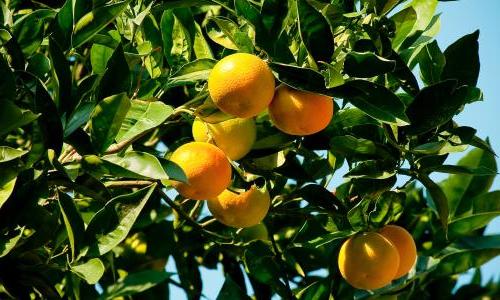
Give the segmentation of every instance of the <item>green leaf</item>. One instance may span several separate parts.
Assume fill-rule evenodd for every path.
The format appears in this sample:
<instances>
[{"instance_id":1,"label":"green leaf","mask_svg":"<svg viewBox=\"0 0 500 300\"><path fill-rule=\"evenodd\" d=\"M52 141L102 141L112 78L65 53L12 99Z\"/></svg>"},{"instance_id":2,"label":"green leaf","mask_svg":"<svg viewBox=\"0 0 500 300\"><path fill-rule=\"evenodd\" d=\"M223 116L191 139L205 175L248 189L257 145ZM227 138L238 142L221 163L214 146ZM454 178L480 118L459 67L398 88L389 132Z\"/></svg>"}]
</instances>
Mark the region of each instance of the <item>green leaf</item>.
<instances>
[{"instance_id":1,"label":"green leaf","mask_svg":"<svg viewBox=\"0 0 500 300\"><path fill-rule=\"evenodd\" d=\"M396 172L395 168L395 164L393 161L377 160L368 160L361 162L344 175L344 177L353 178L364 178L381 179L385 179L394 176Z\"/></svg>"},{"instance_id":2,"label":"green leaf","mask_svg":"<svg viewBox=\"0 0 500 300\"><path fill-rule=\"evenodd\" d=\"M380 226L391 223L397 221L402 214L404 209L404 203L406 198L406 194L401 192L385 191L376 201L374 210L370 211L369 216L369 222L379 227Z\"/></svg>"},{"instance_id":3,"label":"green leaf","mask_svg":"<svg viewBox=\"0 0 500 300\"><path fill-rule=\"evenodd\" d=\"M491 212L500 211L500 191L491 191L493 192L483 193L475 197L471 200L472 204L472 210L473 214L475 214L487 212Z\"/></svg>"},{"instance_id":4,"label":"green leaf","mask_svg":"<svg viewBox=\"0 0 500 300\"><path fill-rule=\"evenodd\" d=\"M249 300L250 298L241 290L240 286L233 281L229 276L226 276L224 283L222 287L217 296L216 300L232 299L237 300Z\"/></svg>"},{"instance_id":5,"label":"green leaf","mask_svg":"<svg viewBox=\"0 0 500 300\"><path fill-rule=\"evenodd\" d=\"M449 223L448 230L448 237L451 239L467 235L476 230L484 227L490 223L493 219L500 215L500 211L494 211L492 212L484 212L464 217L458 218Z\"/></svg>"},{"instance_id":6,"label":"green leaf","mask_svg":"<svg viewBox=\"0 0 500 300\"><path fill-rule=\"evenodd\" d=\"M495 235L491 235L473 236L465 237L455 242L454 244L458 244L460 248L469 249L500 249L500 233Z\"/></svg>"},{"instance_id":7,"label":"green leaf","mask_svg":"<svg viewBox=\"0 0 500 300\"><path fill-rule=\"evenodd\" d=\"M146 152L128 151L123 156L119 155L108 155L101 158L104 160L110 162L123 168L129 171L133 172L142 176L145 178L160 179L172 179L184 182L188 181L187 180L184 174L175 174L177 173L169 174L175 177L168 176L168 169L164 169L158 158Z\"/></svg>"},{"instance_id":8,"label":"green leaf","mask_svg":"<svg viewBox=\"0 0 500 300\"><path fill-rule=\"evenodd\" d=\"M448 276L454 274L458 274L466 271L474 267L478 267L484 264L490 260L500 255L500 249L496 248L497 249L486 249L466 250L460 251L444 256L429 276L435 277L439 277Z\"/></svg>"},{"instance_id":9,"label":"green leaf","mask_svg":"<svg viewBox=\"0 0 500 300\"><path fill-rule=\"evenodd\" d=\"M174 13L172 10L166 10L161 17L161 24L160 24L163 42L163 52L169 64L174 70L191 60L192 42L189 33L178 17Z\"/></svg>"},{"instance_id":10,"label":"green leaf","mask_svg":"<svg viewBox=\"0 0 500 300\"><path fill-rule=\"evenodd\" d=\"M385 87L365 80L353 80L347 82L343 85L334 89L338 92L340 97L350 102L355 106L370 116L382 122L392 124L401 125L405 125L409 123L408 118L405 113L405 106L397 96Z\"/></svg>"},{"instance_id":11,"label":"green leaf","mask_svg":"<svg viewBox=\"0 0 500 300\"><path fill-rule=\"evenodd\" d=\"M305 242L294 243L294 247L298 247L319 248L325 246L326 248L328 244L337 243L356 233L356 232L349 230L339 231L325 234L315 237L308 236L309 240Z\"/></svg>"},{"instance_id":12,"label":"green leaf","mask_svg":"<svg viewBox=\"0 0 500 300\"><path fill-rule=\"evenodd\" d=\"M86 254L88 256L100 256L110 251L121 242L125 239L140 213L148 200L151 196L156 187L156 183L152 185L132 193L128 194L120 195L112 199L100 210L96 213L89 223L85 233L86 238L89 244L89 248Z\"/></svg>"},{"instance_id":13,"label":"green leaf","mask_svg":"<svg viewBox=\"0 0 500 300\"><path fill-rule=\"evenodd\" d=\"M343 155L355 156L356 155L376 155L378 151L377 146L374 142L366 139L357 138L353 136L348 135L346 136L338 136L331 138L330 143L331 151L335 153L339 153Z\"/></svg>"},{"instance_id":14,"label":"green leaf","mask_svg":"<svg viewBox=\"0 0 500 300\"><path fill-rule=\"evenodd\" d=\"M97 97L97 101L101 101L103 98L125 92L128 93L130 89L131 85L131 73L124 54L121 44L117 46L112 55L107 62L106 69L100 80L98 90Z\"/></svg>"},{"instance_id":15,"label":"green leaf","mask_svg":"<svg viewBox=\"0 0 500 300\"><path fill-rule=\"evenodd\" d=\"M390 18L394 22L396 27L395 36L392 40L392 44L393 48L398 49L403 42L411 32L417 20L417 13L414 8L410 6L400 11Z\"/></svg>"},{"instance_id":16,"label":"green leaf","mask_svg":"<svg viewBox=\"0 0 500 300\"><path fill-rule=\"evenodd\" d=\"M470 167L465 166L449 165L442 165L438 166L433 166L425 169L428 171L444 173L453 174L462 174L480 176L493 175L497 175L496 170L492 170L485 167L472 168Z\"/></svg>"},{"instance_id":17,"label":"green leaf","mask_svg":"<svg viewBox=\"0 0 500 300\"><path fill-rule=\"evenodd\" d=\"M33 101L31 102L29 107L33 112L42 114L37 120L37 125L39 126L41 134L43 140L43 144L46 149L53 149L56 153L60 153L63 142L63 130L60 116L59 115L55 103L50 94L42 82L38 78L30 78L35 81L35 91ZM33 151L29 154L34 154Z\"/></svg>"},{"instance_id":18,"label":"green leaf","mask_svg":"<svg viewBox=\"0 0 500 300\"><path fill-rule=\"evenodd\" d=\"M73 112L69 117L64 130L64 137L66 138L68 137L83 125L88 122L93 111L96 106L96 102L92 101L87 101L83 102L80 102Z\"/></svg>"},{"instance_id":19,"label":"green leaf","mask_svg":"<svg viewBox=\"0 0 500 300\"><path fill-rule=\"evenodd\" d=\"M95 108L91 115L90 132L91 141L97 151L101 153L105 152L108 148L115 140L116 135L118 134L124 119L131 105L129 100L125 93L110 96L102 100Z\"/></svg>"},{"instance_id":20,"label":"green leaf","mask_svg":"<svg viewBox=\"0 0 500 300\"><path fill-rule=\"evenodd\" d=\"M131 0L127 0L106 5L96 8L90 12L81 17L75 24L73 33L72 38L72 44L73 48L77 48L86 42L103 29L123 12Z\"/></svg>"},{"instance_id":21,"label":"green leaf","mask_svg":"<svg viewBox=\"0 0 500 300\"><path fill-rule=\"evenodd\" d=\"M24 55L29 56L33 54L40 46L43 40L44 34L44 30L45 20L53 18L55 15L55 11L51 9L38 9L29 14L25 15L16 21L13 27L12 33L16 38L18 44L21 48Z\"/></svg>"},{"instance_id":22,"label":"green leaf","mask_svg":"<svg viewBox=\"0 0 500 300\"><path fill-rule=\"evenodd\" d=\"M232 20L220 17L213 17L208 20L207 27L207 33L210 39L216 43L226 48L234 50L239 50L240 52L251 53L253 52L253 43L247 33L242 31L237 24L232 21Z\"/></svg>"},{"instance_id":23,"label":"green leaf","mask_svg":"<svg viewBox=\"0 0 500 300\"><path fill-rule=\"evenodd\" d=\"M283 292L286 288L280 280L280 268L274 259L274 254L270 248L270 245L265 244L263 241L253 241L245 250L243 259L246 271L251 277L264 284L270 285L277 289L278 293Z\"/></svg>"},{"instance_id":24,"label":"green leaf","mask_svg":"<svg viewBox=\"0 0 500 300\"><path fill-rule=\"evenodd\" d=\"M440 220L445 232L447 232L448 223L450 214L450 210L447 198L441 187L429 178L427 174L423 173L419 173L418 178L430 194L432 202L436 210Z\"/></svg>"},{"instance_id":25,"label":"green leaf","mask_svg":"<svg viewBox=\"0 0 500 300\"><path fill-rule=\"evenodd\" d=\"M297 196L301 197L310 204L315 205L322 208L327 211L332 212L344 212L345 208L342 202L332 193L325 188L319 185L315 184L310 184L300 188L297 192Z\"/></svg>"},{"instance_id":26,"label":"green leaf","mask_svg":"<svg viewBox=\"0 0 500 300\"><path fill-rule=\"evenodd\" d=\"M106 69L107 63L111 57L114 51L113 49L103 45L97 44L93 44L90 53L90 58L92 67L92 71L97 74L104 74L104 73Z\"/></svg>"},{"instance_id":27,"label":"green leaf","mask_svg":"<svg viewBox=\"0 0 500 300\"><path fill-rule=\"evenodd\" d=\"M466 87L456 89L456 80L446 80L430 86L423 88L410 105L406 112L412 123L404 129L410 134L421 134L440 126L452 119L453 117L466 102Z\"/></svg>"},{"instance_id":28,"label":"green leaf","mask_svg":"<svg viewBox=\"0 0 500 300\"><path fill-rule=\"evenodd\" d=\"M143 292L163 282L169 278L172 274L165 272L158 271L152 270L145 270L147 271L142 271L128 274L127 276L117 281L118 282L107 287L105 292L101 295L100 299L114 299L120 297L124 297L133 295L139 293Z\"/></svg>"},{"instance_id":29,"label":"green leaf","mask_svg":"<svg viewBox=\"0 0 500 300\"><path fill-rule=\"evenodd\" d=\"M2 80L0 83L0 106L4 100L11 100L15 98L16 88L15 79L10 67L4 59L3 57L0 57L0 77Z\"/></svg>"},{"instance_id":30,"label":"green leaf","mask_svg":"<svg viewBox=\"0 0 500 300\"><path fill-rule=\"evenodd\" d=\"M302 300L326 300L330 299L330 288L328 284L324 281L316 281L302 289L298 291L296 295L297 299Z\"/></svg>"},{"instance_id":31,"label":"green leaf","mask_svg":"<svg viewBox=\"0 0 500 300\"><path fill-rule=\"evenodd\" d=\"M419 62L421 79L425 84L430 85L438 83L440 81L442 72L446 62L445 56L441 51L436 41L432 41L434 42L428 44L421 50Z\"/></svg>"},{"instance_id":32,"label":"green leaf","mask_svg":"<svg viewBox=\"0 0 500 300\"><path fill-rule=\"evenodd\" d=\"M53 78L57 85L57 92L55 96L56 101L59 107L59 111L68 113L72 111L72 110L76 104L72 97L72 76L68 62L61 48L57 44L55 40L51 38L49 41L49 53L50 55L53 73Z\"/></svg>"},{"instance_id":33,"label":"green leaf","mask_svg":"<svg viewBox=\"0 0 500 300\"><path fill-rule=\"evenodd\" d=\"M133 139L145 132L157 127L161 125L173 112L173 108L160 101L155 101L149 102L137 100L132 100L130 109L128 111L126 116L116 137L116 141L119 142Z\"/></svg>"},{"instance_id":34,"label":"green leaf","mask_svg":"<svg viewBox=\"0 0 500 300\"><path fill-rule=\"evenodd\" d=\"M353 51L348 53L345 60L344 65L344 72L352 77L356 77L367 78L391 72L395 69L396 65L395 61L386 59L375 54L371 52L357 52Z\"/></svg>"},{"instance_id":35,"label":"green leaf","mask_svg":"<svg viewBox=\"0 0 500 300\"><path fill-rule=\"evenodd\" d=\"M278 41L274 41L267 30L263 20L263 12L261 7L261 11L253 5L247 0L234 0L234 4L236 15L248 21L252 25L255 32L255 40L257 45L269 53L277 54L273 50L281 45L279 39ZM288 49L283 49L284 51L288 51Z\"/></svg>"},{"instance_id":36,"label":"green leaf","mask_svg":"<svg viewBox=\"0 0 500 300\"><path fill-rule=\"evenodd\" d=\"M296 66L272 62L268 64L275 73L276 71L277 79L280 81L296 89L306 91L316 92L325 94L327 91L325 87L325 80L321 74L311 69L307 68L303 68Z\"/></svg>"},{"instance_id":37,"label":"green leaf","mask_svg":"<svg viewBox=\"0 0 500 300\"><path fill-rule=\"evenodd\" d=\"M407 37L404 41L403 48L409 47L422 36L423 33L431 28L436 19L434 14L437 6L438 2L437 0L414 0L410 3L409 3L407 8L412 7L416 14L416 20L413 25L409 33L406 33Z\"/></svg>"},{"instance_id":38,"label":"green leaf","mask_svg":"<svg viewBox=\"0 0 500 300\"><path fill-rule=\"evenodd\" d=\"M300 36L309 53L315 60L328 62L330 61L334 51L334 38L329 25L323 15L313 7L305 0L297 0L297 12Z\"/></svg>"},{"instance_id":39,"label":"green leaf","mask_svg":"<svg viewBox=\"0 0 500 300\"><path fill-rule=\"evenodd\" d=\"M9 254L9 252L13 250L21 238L22 238L24 230L25 227L19 227L13 232L9 232L8 236L3 234L0 236L0 258L4 257Z\"/></svg>"},{"instance_id":40,"label":"green leaf","mask_svg":"<svg viewBox=\"0 0 500 300\"><path fill-rule=\"evenodd\" d=\"M71 247L71 261L74 261L78 251L83 245L85 228L84 223L76 206L72 198L68 195L59 191L58 192L58 201L61 213Z\"/></svg>"},{"instance_id":41,"label":"green leaf","mask_svg":"<svg viewBox=\"0 0 500 300\"><path fill-rule=\"evenodd\" d=\"M367 227L368 223L369 211L371 204L371 199L367 198L364 198L358 202L354 207L349 210L347 214L348 220L354 230L357 231L362 230Z\"/></svg>"},{"instance_id":42,"label":"green leaf","mask_svg":"<svg viewBox=\"0 0 500 300\"><path fill-rule=\"evenodd\" d=\"M195 22L194 23L195 29L193 47L194 52L197 59L205 59L203 58L213 59L214 57L211 49L210 46L205 38L202 30L199 24Z\"/></svg>"},{"instance_id":43,"label":"green leaf","mask_svg":"<svg viewBox=\"0 0 500 300\"><path fill-rule=\"evenodd\" d=\"M18 158L24 155L29 151L25 150L21 150L13 148L6 146L0 146L0 163L2 163L10 161Z\"/></svg>"},{"instance_id":44,"label":"green leaf","mask_svg":"<svg viewBox=\"0 0 500 300\"><path fill-rule=\"evenodd\" d=\"M170 77L165 85L165 88L171 88L171 87L187 85L191 84L195 84L199 81L204 81L208 79L209 74L216 62L215 60L209 59L201 59L190 62L184 65L175 73Z\"/></svg>"},{"instance_id":45,"label":"green leaf","mask_svg":"<svg viewBox=\"0 0 500 300\"><path fill-rule=\"evenodd\" d=\"M102 261L98 258L92 258L86 262L81 264L71 266L70 270L75 274L86 281L89 285L93 285L97 283L103 275L105 271L105 267Z\"/></svg>"},{"instance_id":46,"label":"green leaf","mask_svg":"<svg viewBox=\"0 0 500 300\"><path fill-rule=\"evenodd\" d=\"M28 64L26 68L26 70L34 75L39 78L46 78L46 76L51 70L51 62L49 58L43 54L39 53L35 53L35 54L31 56L28 60Z\"/></svg>"},{"instance_id":47,"label":"green leaf","mask_svg":"<svg viewBox=\"0 0 500 300\"><path fill-rule=\"evenodd\" d=\"M472 198L488 191L492 184L495 174L491 175L478 176L472 175L457 174L450 176L440 184L448 199L451 215L464 213L472 208ZM457 166L478 169L485 169L490 171L496 173L497 169L495 158L492 154L481 149L473 149L457 163Z\"/></svg>"},{"instance_id":48,"label":"green leaf","mask_svg":"<svg viewBox=\"0 0 500 300\"><path fill-rule=\"evenodd\" d=\"M12 166L8 165L1 164L0 167L0 210L12 193L15 186L18 173Z\"/></svg>"},{"instance_id":49,"label":"green leaf","mask_svg":"<svg viewBox=\"0 0 500 300\"><path fill-rule=\"evenodd\" d=\"M457 79L459 86L463 85L476 86L480 70L479 53L479 46L478 42L479 34L479 29L473 33L466 35L455 42L445 50L444 54L446 61L442 74L442 79Z\"/></svg>"}]
</instances>

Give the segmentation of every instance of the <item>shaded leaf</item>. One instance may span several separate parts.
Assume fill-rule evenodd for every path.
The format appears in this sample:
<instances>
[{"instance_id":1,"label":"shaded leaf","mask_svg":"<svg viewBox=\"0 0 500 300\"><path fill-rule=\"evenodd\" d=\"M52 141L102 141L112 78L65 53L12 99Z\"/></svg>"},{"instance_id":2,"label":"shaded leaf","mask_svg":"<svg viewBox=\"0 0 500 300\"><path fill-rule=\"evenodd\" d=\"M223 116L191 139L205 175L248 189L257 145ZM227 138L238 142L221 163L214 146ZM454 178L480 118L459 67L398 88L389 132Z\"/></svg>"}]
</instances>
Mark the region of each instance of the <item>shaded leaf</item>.
<instances>
[{"instance_id":1,"label":"shaded leaf","mask_svg":"<svg viewBox=\"0 0 500 300\"><path fill-rule=\"evenodd\" d=\"M86 254L88 256L100 256L110 251L121 242L125 239L140 213L156 187L156 183L150 186L129 194L120 195L112 199L100 210L96 213L89 223L85 233L86 238L90 246Z\"/></svg>"},{"instance_id":2,"label":"shaded leaf","mask_svg":"<svg viewBox=\"0 0 500 300\"><path fill-rule=\"evenodd\" d=\"M399 98L385 87L365 80L353 80L347 82L343 85L334 89L338 92L340 97L350 102L355 106L363 111L370 116L383 122L391 124L404 125L410 123L405 113L405 107Z\"/></svg>"},{"instance_id":3,"label":"shaded leaf","mask_svg":"<svg viewBox=\"0 0 500 300\"><path fill-rule=\"evenodd\" d=\"M480 68L479 55L479 46L478 42L479 34L478 30L473 33L466 35L455 42L447 48L444 52L446 63L442 72L442 79L453 79L457 80L459 85L464 85L475 86L477 82Z\"/></svg>"},{"instance_id":4,"label":"shaded leaf","mask_svg":"<svg viewBox=\"0 0 500 300\"><path fill-rule=\"evenodd\" d=\"M233 281L229 276L226 276L226 278L222 287L217 296L216 300L232 299L239 300L244 300L250 299L241 289L238 284Z\"/></svg>"},{"instance_id":5,"label":"shaded leaf","mask_svg":"<svg viewBox=\"0 0 500 300\"><path fill-rule=\"evenodd\" d=\"M473 149L457 163L457 166L467 168L487 170L494 173L489 175L482 175L475 176L475 174L469 175L459 174L450 176L440 184L448 199L451 214L454 215L455 213L460 214L471 209L473 198L487 191L491 186L497 170L496 162L493 155L481 149Z\"/></svg>"},{"instance_id":6,"label":"shaded leaf","mask_svg":"<svg viewBox=\"0 0 500 300\"><path fill-rule=\"evenodd\" d=\"M96 150L101 153L105 152L110 145L115 141L115 137L119 132L123 121L131 105L129 100L125 93L107 97L98 103L91 115L90 134L91 140Z\"/></svg>"},{"instance_id":7,"label":"shaded leaf","mask_svg":"<svg viewBox=\"0 0 500 300\"><path fill-rule=\"evenodd\" d=\"M125 277L119 280L118 282L107 287L106 291L100 296L100 299L113 299L119 297L123 297L132 295L143 292L163 282L168 279L171 275L170 273L152 270L147 270L129 274Z\"/></svg>"},{"instance_id":8,"label":"shaded leaf","mask_svg":"<svg viewBox=\"0 0 500 300\"><path fill-rule=\"evenodd\" d=\"M344 72L349 75L353 77L358 77L367 78L372 77L390 72L394 70L396 66L396 61L386 59L375 54L371 52L353 52L348 53L345 60L344 65Z\"/></svg>"},{"instance_id":9,"label":"shaded leaf","mask_svg":"<svg viewBox=\"0 0 500 300\"><path fill-rule=\"evenodd\" d=\"M334 42L333 35L327 22L323 15L313 7L305 0L297 0L297 14L298 18L300 35L309 53L315 60L329 62L332 56L334 51Z\"/></svg>"},{"instance_id":10,"label":"shaded leaf","mask_svg":"<svg viewBox=\"0 0 500 300\"><path fill-rule=\"evenodd\" d=\"M61 213L68 237L71 249L71 260L74 260L78 251L83 245L85 228L84 223L76 206L72 198L68 195L59 191L58 192L58 201ZM102 271L104 271L104 267L102 267Z\"/></svg>"}]
</instances>

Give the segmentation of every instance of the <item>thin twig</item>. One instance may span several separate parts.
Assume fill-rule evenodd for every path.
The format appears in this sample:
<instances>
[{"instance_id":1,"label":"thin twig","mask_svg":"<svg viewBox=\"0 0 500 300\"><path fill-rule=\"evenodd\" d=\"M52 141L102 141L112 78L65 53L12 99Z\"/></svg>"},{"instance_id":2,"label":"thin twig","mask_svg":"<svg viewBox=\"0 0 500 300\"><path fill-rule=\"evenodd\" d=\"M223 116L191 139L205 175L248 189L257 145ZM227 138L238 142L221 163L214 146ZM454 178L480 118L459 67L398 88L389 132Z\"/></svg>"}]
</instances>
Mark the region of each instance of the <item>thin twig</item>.
<instances>
[{"instance_id":1,"label":"thin twig","mask_svg":"<svg viewBox=\"0 0 500 300\"><path fill-rule=\"evenodd\" d=\"M284 257L282 253L279 249L275 240L274 235L273 233L269 234L272 244L273 248L276 254L275 256L279 261L279 267L281 271L283 279L285 282L286 287L289 294L287 298L290 299L296 299L292 292L290 287L288 275L284 267L285 263Z\"/></svg>"},{"instance_id":2,"label":"thin twig","mask_svg":"<svg viewBox=\"0 0 500 300\"><path fill-rule=\"evenodd\" d=\"M111 181L104 183L105 186L110 189L121 188L132 188L143 187L151 185L154 181L144 180L128 180L126 181Z\"/></svg>"},{"instance_id":3,"label":"thin twig","mask_svg":"<svg viewBox=\"0 0 500 300\"><path fill-rule=\"evenodd\" d=\"M214 237L218 239L226 240L230 240L233 238L221 235L220 235L214 232L204 229L200 224L195 221L185 212L183 210L180 206L171 199L166 194L163 190L159 189L158 190L158 191L162 197L171 207L180 216L190 225L194 228L200 231L204 234Z\"/></svg>"}]
</instances>

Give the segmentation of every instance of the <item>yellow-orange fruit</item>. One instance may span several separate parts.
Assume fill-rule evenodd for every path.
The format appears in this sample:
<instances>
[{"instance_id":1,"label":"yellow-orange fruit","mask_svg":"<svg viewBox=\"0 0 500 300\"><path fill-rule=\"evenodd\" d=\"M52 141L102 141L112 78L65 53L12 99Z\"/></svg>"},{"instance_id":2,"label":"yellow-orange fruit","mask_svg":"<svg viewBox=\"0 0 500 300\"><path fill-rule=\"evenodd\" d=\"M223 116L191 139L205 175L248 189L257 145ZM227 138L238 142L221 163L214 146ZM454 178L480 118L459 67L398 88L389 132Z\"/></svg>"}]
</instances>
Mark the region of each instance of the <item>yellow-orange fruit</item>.
<instances>
[{"instance_id":1,"label":"yellow-orange fruit","mask_svg":"<svg viewBox=\"0 0 500 300\"><path fill-rule=\"evenodd\" d=\"M256 138L256 126L254 120L250 118L246 119L239 118L235 118L213 124L207 123L199 118L196 118L193 123L192 130L194 141L207 142L211 141L218 147L232 160L238 160L242 158L251 150Z\"/></svg>"},{"instance_id":2,"label":"yellow-orange fruit","mask_svg":"<svg viewBox=\"0 0 500 300\"><path fill-rule=\"evenodd\" d=\"M231 179L231 167L227 158L223 151L217 147L211 144L203 142L191 142L181 146L175 150L170 159L173 162L180 166L186 175L188 182L184 183L175 181L172 184L181 195L187 198L198 200L203 200L215 197L225 190L230 185Z\"/></svg>"},{"instance_id":3,"label":"yellow-orange fruit","mask_svg":"<svg viewBox=\"0 0 500 300\"><path fill-rule=\"evenodd\" d=\"M395 246L399 253L400 259L399 267L397 272L395 276L395 279L399 278L407 274L411 269L415 263L417 258L417 251L415 243L412 236L407 230L402 227L395 225L386 225L378 232L392 242Z\"/></svg>"},{"instance_id":4,"label":"yellow-orange fruit","mask_svg":"<svg viewBox=\"0 0 500 300\"><path fill-rule=\"evenodd\" d=\"M273 98L275 85L274 77L268 65L261 59L255 55L243 53L237 53L225 57L216 64L210 73L208 80L208 89L211 97L215 105L223 112L242 118L249 118L257 115L266 109Z\"/></svg>"},{"instance_id":5,"label":"yellow-orange fruit","mask_svg":"<svg viewBox=\"0 0 500 300\"><path fill-rule=\"evenodd\" d=\"M309 92L296 90L283 84L277 88L273 99L269 107L269 115L275 126L282 131L288 134L302 136L316 133L327 127L332 118L334 110L333 101L331 97Z\"/></svg>"},{"instance_id":6,"label":"yellow-orange fruit","mask_svg":"<svg viewBox=\"0 0 500 300\"><path fill-rule=\"evenodd\" d=\"M229 190L226 190L216 197L208 200L208 207L213 216L220 222L228 226L239 228L251 227L260 223L266 215L270 206L270 195L266 189L260 189L253 185L250 189L240 194L238 194Z\"/></svg>"},{"instance_id":7,"label":"yellow-orange fruit","mask_svg":"<svg viewBox=\"0 0 500 300\"><path fill-rule=\"evenodd\" d=\"M390 241L380 234L375 232L367 232L355 235L345 241L340 250L338 260L339 269L344 279L351 285L356 288L370 290L381 288L385 286L391 282L398 271L399 263L399 254L397 249Z\"/></svg>"}]
</instances>

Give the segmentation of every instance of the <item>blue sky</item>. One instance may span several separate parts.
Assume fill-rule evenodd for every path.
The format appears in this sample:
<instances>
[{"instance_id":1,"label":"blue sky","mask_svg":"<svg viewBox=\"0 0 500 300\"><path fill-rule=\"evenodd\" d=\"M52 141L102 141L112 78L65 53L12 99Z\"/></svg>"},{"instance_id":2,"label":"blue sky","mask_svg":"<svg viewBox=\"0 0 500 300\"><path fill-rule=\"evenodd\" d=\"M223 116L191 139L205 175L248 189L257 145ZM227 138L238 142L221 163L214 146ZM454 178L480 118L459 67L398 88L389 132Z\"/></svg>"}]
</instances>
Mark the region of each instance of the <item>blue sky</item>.
<instances>
[{"instance_id":1,"label":"blue sky","mask_svg":"<svg viewBox=\"0 0 500 300\"><path fill-rule=\"evenodd\" d=\"M455 120L460 124L471 126L478 130L478 135L483 138L489 137L492 145L496 152L500 152L500 134L498 118L500 118L500 78L498 74L500 67L500 19L497 14L500 10L500 0L460 0L462 1L440 2L438 10L441 14L441 31L437 37L438 43L442 50L457 39L464 35L479 29L480 33L479 43L480 47L481 70L478 85L484 93L484 101L471 104ZM223 283L222 269L210 270L202 269L204 288L202 293L210 299L215 299ZM491 278L500 276L500 256L483 266L483 283ZM500 218L496 218L487 228L487 234L500 233ZM171 286L171 299L186 299L184 292L177 288ZM459 283L466 283L471 278L466 274L460 278ZM496 180L492 189L500 189L500 180ZM174 271L174 267L170 260L167 270ZM460 156L450 157L450 162L455 162ZM338 185L340 180L333 184Z\"/></svg>"},{"instance_id":2,"label":"blue sky","mask_svg":"<svg viewBox=\"0 0 500 300\"><path fill-rule=\"evenodd\" d=\"M500 20L497 15L500 10L500 0L463 0L455 2L440 2L438 9L441 14L441 31L437 38L439 45L443 49L458 38L479 29L480 33L479 41L481 68L478 84L484 94L484 101L471 104L456 118L457 123L472 126L478 130L478 135L483 138L489 137L493 148L498 154L500 150L500 133L498 120L500 112L500 78L497 73L500 68L500 61L498 57L500 52ZM482 267L484 283L492 277L500 278L500 256ZM500 218L495 218L486 229L486 234L500 233ZM491 189L500 190L500 182L497 177ZM463 276L459 282L467 282L471 276Z\"/></svg>"}]
</instances>

